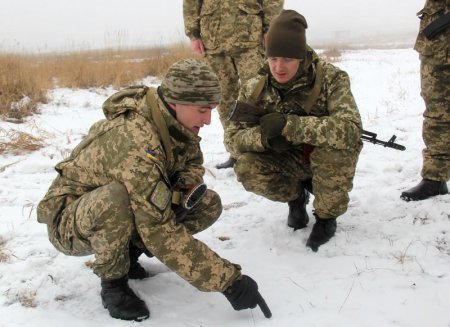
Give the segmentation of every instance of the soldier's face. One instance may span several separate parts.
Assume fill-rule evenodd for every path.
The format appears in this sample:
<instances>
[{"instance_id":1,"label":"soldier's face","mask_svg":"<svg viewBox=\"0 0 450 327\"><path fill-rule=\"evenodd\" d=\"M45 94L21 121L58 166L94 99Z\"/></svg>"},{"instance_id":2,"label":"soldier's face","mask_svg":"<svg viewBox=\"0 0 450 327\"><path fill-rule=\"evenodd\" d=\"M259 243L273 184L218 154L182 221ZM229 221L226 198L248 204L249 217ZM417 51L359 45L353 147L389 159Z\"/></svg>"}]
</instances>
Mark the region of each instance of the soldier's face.
<instances>
[{"instance_id":1,"label":"soldier's face","mask_svg":"<svg viewBox=\"0 0 450 327\"><path fill-rule=\"evenodd\" d=\"M211 110L216 106L212 105L194 105L174 104L170 104L173 109L176 113L176 120L186 128L192 131L193 133L198 134L201 128L205 125L209 125L211 121Z\"/></svg>"},{"instance_id":2,"label":"soldier's face","mask_svg":"<svg viewBox=\"0 0 450 327\"><path fill-rule=\"evenodd\" d=\"M283 84L287 83L293 79L297 72L299 68L301 61L300 59L289 58L279 57L269 57L268 60L269 67L272 75L278 83Z\"/></svg>"}]
</instances>

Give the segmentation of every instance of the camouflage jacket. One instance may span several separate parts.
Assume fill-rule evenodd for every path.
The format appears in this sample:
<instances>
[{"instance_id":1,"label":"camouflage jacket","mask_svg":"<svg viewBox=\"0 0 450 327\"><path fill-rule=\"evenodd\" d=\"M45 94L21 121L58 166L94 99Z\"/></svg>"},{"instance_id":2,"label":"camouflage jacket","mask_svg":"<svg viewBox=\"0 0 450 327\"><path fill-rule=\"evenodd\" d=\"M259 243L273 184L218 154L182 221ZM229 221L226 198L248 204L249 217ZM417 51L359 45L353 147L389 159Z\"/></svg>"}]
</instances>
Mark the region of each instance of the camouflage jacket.
<instances>
[{"instance_id":1,"label":"camouflage jacket","mask_svg":"<svg viewBox=\"0 0 450 327\"><path fill-rule=\"evenodd\" d=\"M320 59L313 50L309 47L308 58L304 63L303 73L293 81L285 85L280 85L272 78L268 66L264 67L257 76L249 80L240 90L239 99L243 101L252 102L249 98L253 97L254 90L260 79L265 78L266 82L262 91L254 104L264 109L267 113L274 112L279 112L287 114L287 122L282 132L283 136L295 146L308 144L319 147L331 147L339 149L360 149L362 143L360 139L362 128L362 124L359 112L350 89L350 82L347 74L333 65ZM226 131L226 137L229 141L232 152L237 154L250 151L263 152L266 150L261 141L261 133L259 125L253 126L243 123L238 124L232 123ZM323 74L320 92L316 102L309 113L305 112L303 105L314 85L316 67L320 60L322 66Z\"/></svg>"},{"instance_id":2,"label":"camouflage jacket","mask_svg":"<svg viewBox=\"0 0 450 327\"><path fill-rule=\"evenodd\" d=\"M223 291L241 274L235 265L220 257L203 243L191 236L182 224L176 223L175 215L171 208L170 177L177 173L186 185L203 183L203 158L199 143L201 138L185 128L171 115L160 97L153 93L168 128L173 148L174 162L171 168L164 151L157 126L152 119L145 95L152 90L145 87L132 87L116 93L105 101L103 108L106 118L94 124L87 135L66 160L57 164L56 169L59 174L38 207L38 221L48 224L56 224L58 215L69 204L85 193L114 181L122 183L128 190L138 232L146 248L161 261L194 286L205 291ZM173 258L175 252L182 265L172 264L168 258ZM200 277L205 275L205 271L210 271L209 280L204 280Z\"/></svg>"},{"instance_id":3,"label":"camouflage jacket","mask_svg":"<svg viewBox=\"0 0 450 327\"><path fill-rule=\"evenodd\" d=\"M450 63L450 28L447 28L436 36L431 40L428 40L423 33L424 28L436 19L445 14L450 12L450 0L427 0L423 9L416 14L421 19L419 31L414 48L417 51L423 56L427 56L427 59L432 59L438 64Z\"/></svg>"},{"instance_id":4,"label":"camouflage jacket","mask_svg":"<svg viewBox=\"0 0 450 327\"><path fill-rule=\"evenodd\" d=\"M267 31L271 20L282 10L284 0L227 0L223 1L211 0L183 0L183 12L186 35L191 39L197 38L201 38L205 48L208 53L213 53L226 52L259 47L262 43L263 34Z\"/></svg>"}]
</instances>

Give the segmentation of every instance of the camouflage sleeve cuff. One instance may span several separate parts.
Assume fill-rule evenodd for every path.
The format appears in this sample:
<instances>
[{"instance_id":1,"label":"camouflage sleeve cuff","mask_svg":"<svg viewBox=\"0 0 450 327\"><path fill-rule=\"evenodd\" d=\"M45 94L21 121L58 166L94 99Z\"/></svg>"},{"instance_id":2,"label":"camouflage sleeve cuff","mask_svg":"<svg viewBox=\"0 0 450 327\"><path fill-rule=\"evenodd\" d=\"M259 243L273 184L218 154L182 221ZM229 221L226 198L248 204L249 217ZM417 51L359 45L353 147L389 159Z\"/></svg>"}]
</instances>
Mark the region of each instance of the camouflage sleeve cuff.
<instances>
[{"instance_id":1,"label":"camouflage sleeve cuff","mask_svg":"<svg viewBox=\"0 0 450 327\"><path fill-rule=\"evenodd\" d=\"M266 147L264 145L262 141L262 137L260 127L258 126L254 131L255 137L252 138L252 142L249 144L251 144L250 149L247 150L249 151L262 152L266 151Z\"/></svg>"},{"instance_id":2,"label":"camouflage sleeve cuff","mask_svg":"<svg viewBox=\"0 0 450 327\"><path fill-rule=\"evenodd\" d=\"M198 28L188 28L186 27L185 29L185 33L187 37L191 40L196 39L200 39L200 29Z\"/></svg>"},{"instance_id":3,"label":"camouflage sleeve cuff","mask_svg":"<svg viewBox=\"0 0 450 327\"><path fill-rule=\"evenodd\" d=\"M227 259L222 259L225 261L233 265L236 269L234 273L229 280L224 286L222 290L220 290L220 292L224 292L237 280L242 278L241 267L240 265L229 262Z\"/></svg>"}]
</instances>

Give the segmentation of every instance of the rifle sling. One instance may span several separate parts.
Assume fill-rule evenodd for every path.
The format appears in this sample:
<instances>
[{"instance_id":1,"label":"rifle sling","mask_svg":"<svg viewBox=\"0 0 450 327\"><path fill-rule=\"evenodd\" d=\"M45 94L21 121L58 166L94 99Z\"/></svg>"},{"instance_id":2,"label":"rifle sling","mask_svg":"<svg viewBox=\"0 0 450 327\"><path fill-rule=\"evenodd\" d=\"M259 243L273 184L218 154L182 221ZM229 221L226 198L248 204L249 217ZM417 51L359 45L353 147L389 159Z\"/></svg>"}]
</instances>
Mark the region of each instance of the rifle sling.
<instances>
[{"instance_id":1,"label":"rifle sling","mask_svg":"<svg viewBox=\"0 0 450 327\"><path fill-rule=\"evenodd\" d=\"M172 144L166 122L160 110L157 101L158 95L155 88L149 88L146 95L146 101L149 108L151 117L156 125L159 135L162 141L162 143L167 160L169 169L173 169L172 168L174 164L174 160L172 148Z\"/></svg>"},{"instance_id":2,"label":"rifle sling","mask_svg":"<svg viewBox=\"0 0 450 327\"><path fill-rule=\"evenodd\" d=\"M309 114L312 108L316 102L320 93L322 83L323 71L321 62L319 61L316 66L316 75L313 88L305 101L304 105L304 109L307 114Z\"/></svg>"},{"instance_id":3,"label":"rifle sling","mask_svg":"<svg viewBox=\"0 0 450 327\"><path fill-rule=\"evenodd\" d=\"M258 82L255 87L249 98L250 102L251 103L255 104L259 99L259 97L261 94L265 85L267 80L267 76L263 76Z\"/></svg>"}]
</instances>

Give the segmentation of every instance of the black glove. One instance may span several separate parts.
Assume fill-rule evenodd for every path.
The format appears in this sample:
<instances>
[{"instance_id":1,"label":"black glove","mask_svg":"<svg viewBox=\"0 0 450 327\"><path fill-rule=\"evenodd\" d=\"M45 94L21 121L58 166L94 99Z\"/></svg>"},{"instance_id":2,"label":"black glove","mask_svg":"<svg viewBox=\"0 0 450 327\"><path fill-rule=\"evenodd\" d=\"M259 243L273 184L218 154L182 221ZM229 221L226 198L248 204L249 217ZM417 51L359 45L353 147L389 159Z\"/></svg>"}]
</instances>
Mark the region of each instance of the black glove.
<instances>
[{"instance_id":1,"label":"black glove","mask_svg":"<svg viewBox=\"0 0 450 327\"><path fill-rule=\"evenodd\" d=\"M261 136L262 142L265 148L272 149L277 152L282 152L288 150L291 145L282 135L282 131L286 124L286 118L283 114L276 112L264 115L260 118L260 122Z\"/></svg>"},{"instance_id":2,"label":"black glove","mask_svg":"<svg viewBox=\"0 0 450 327\"><path fill-rule=\"evenodd\" d=\"M174 204L173 205L172 203L171 208L175 214L177 223L181 223L186 217L188 213L188 209L187 209L180 205Z\"/></svg>"},{"instance_id":3,"label":"black glove","mask_svg":"<svg viewBox=\"0 0 450 327\"><path fill-rule=\"evenodd\" d=\"M242 275L241 279L234 281L232 285L226 290L223 293L232 306L237 311L250 308L255 308L258 304L266 318L270 318L272 314L265 301L259 292L257 283L250 277L245 275Z\"/></svg>"}]
</instances>

